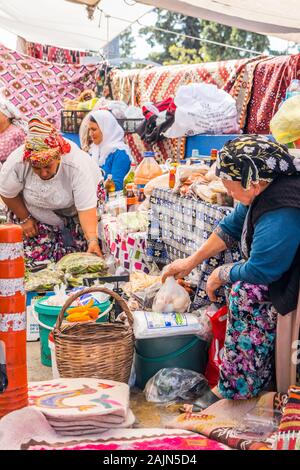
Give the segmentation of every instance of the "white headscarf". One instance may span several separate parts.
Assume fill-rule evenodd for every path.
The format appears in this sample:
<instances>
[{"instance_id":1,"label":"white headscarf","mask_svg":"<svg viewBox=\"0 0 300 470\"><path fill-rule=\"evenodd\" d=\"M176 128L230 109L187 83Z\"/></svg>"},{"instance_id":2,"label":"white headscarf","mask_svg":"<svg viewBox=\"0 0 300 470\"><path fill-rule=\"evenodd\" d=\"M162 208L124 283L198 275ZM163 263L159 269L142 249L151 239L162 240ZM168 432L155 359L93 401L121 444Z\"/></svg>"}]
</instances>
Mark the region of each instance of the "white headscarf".
<instances>
[{"instance_id":1,"label":"white headscarf","mask_svg":"<svg viewBox=\"0 0 300 470\"><path fill-rule=\"evenodd\" d=\"M131 153L129 147L125 144L124 139L124 132L123 130L111 112L106 110L98 110L90 113L89 116L94 118L103 135L103 141L98 145L92 144L90 148L90 152L93 158L97 162L100 167L104 165L108 155L118 150L124 150L132 161Z\"/></svg>"},{"instance_id":2,"label":"white headscarf","mask_svg":"<svg viewBox=\"0 0 300 470\"><path fill-rule=\"evenodd\" d=\"M10 119L11 119L13 125L14 125L20 128L26 133L27 133L28 129L27 123L22 118L22 116L18 109L11 103L3 98L0 98L0 112Z\"/></svg>"}]
</instances>

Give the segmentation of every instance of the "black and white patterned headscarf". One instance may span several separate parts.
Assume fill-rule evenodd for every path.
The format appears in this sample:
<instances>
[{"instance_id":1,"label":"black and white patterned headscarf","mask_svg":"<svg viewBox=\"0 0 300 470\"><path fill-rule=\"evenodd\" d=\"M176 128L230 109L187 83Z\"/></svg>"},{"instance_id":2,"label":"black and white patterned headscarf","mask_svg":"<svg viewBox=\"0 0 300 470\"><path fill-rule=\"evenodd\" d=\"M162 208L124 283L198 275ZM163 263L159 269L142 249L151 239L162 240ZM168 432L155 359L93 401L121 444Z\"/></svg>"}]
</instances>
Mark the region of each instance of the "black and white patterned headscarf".
<instances>
[{"instance_id":1,"label":"black and white patterned headscarf","mask_svg":"<svg viewBox=\"0 0 300 470\"><path fill-rule=\"evenodd\" d=\"M217 160L216 175L225 180L240 181L243 188L249 189L252 182L256 185L260 181L266 181L271 182L280 175L292 175L298 172L294 163L294 158L288 151L287 147L272 141L267 136L253 135L248 136L242 136L226 143L220 151Z\"/></svg>"}]
</instances>

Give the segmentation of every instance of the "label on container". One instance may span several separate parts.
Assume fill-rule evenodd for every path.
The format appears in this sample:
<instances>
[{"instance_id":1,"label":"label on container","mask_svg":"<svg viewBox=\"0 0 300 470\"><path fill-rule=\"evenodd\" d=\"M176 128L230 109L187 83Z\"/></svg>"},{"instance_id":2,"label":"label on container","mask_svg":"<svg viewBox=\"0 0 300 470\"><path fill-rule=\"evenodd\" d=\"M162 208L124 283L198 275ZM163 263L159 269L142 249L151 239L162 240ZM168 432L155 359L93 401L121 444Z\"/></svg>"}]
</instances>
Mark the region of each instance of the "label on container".
<instances>
[{"instance_id":1,"label":"label on container","mask_svg":"<svg viewBox=\"0 0 300 470\"><path fill-rule=\"evenodd\" d=\"M177 313L165 313L148 312L144 312L145 317L147 324L148 329L174 328L175 327L184 327L188 326L187 318L185 314Z\"/></svg>"}]
</instances>

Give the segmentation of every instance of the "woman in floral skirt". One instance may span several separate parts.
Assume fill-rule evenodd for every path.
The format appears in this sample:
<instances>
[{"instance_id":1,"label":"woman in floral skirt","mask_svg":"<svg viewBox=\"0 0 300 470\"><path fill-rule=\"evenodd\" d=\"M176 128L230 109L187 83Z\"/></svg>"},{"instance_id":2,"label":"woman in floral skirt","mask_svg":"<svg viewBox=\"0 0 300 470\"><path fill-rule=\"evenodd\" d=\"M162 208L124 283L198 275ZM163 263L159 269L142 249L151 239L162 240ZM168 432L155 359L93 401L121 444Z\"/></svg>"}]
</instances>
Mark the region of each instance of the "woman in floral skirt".
<instances>
[{"instance_id":1,"label":"woman in floral skirt","mask_svg":"<svg viewBox=\"0 0 300 470\"><path fill-rule=\"evenodd\" d=\"M272 384L274 373L274 358L277 318L278 314L284 315L295 309L298 297L300 272L300 178L298 171L300 167L298 159L290 155L287 148L274 142L263 136L241 136L225 145L219 153L216 172L221 179L228 192L238 203L233 211L223 219L214 232L195 254L183 260L178 260L169 265L164 275L164 279L169 276L184 277L205 260L229 248L233 243L240 242L243 260L239 262L219 267L212 272L207 283L207 292L211 301L216 301L215 291L222 285L232 286L228 290L228 318L224 349L218 386L212 390L208 389L195 401L194 410L203 409L221 398L236 399L247 399L255 397Z\"/></svg>"}]
</instances>

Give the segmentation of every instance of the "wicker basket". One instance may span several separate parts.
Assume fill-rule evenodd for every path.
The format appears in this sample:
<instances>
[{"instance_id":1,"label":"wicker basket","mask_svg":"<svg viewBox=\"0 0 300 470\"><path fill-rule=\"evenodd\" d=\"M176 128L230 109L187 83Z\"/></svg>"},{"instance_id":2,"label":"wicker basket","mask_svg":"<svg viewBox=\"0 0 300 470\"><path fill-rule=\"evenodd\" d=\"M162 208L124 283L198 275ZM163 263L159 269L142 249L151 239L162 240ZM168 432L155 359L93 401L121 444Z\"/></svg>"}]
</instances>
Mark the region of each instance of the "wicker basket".
<instances>
[{"instance_id":1,"label":"wicker basket","mask_svg":"<svg viewBox=\"0 0 300 470\"><path fill-rule=\"evenodd\" d=\"M132 366L134 347L133 320L133 316L126 303L118 294L108 289L100 287L92 287L80 291L75 294L65 303L59 315L53 332L54 337L57 365L60 377L64 378L95 377L101 379L113 380L128 383ZM127 316L128 322L116 321L113 323L98 323L92 322L82 323L78 323L71 325L62 324L63 318L66 311L74 301L77 298L85 294L94 292L102 292L108 294L115 299Z\"/></svg>"}]
</instances>

